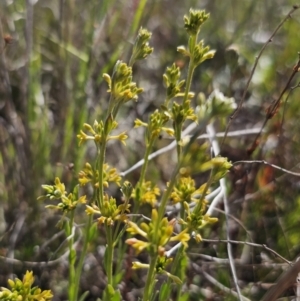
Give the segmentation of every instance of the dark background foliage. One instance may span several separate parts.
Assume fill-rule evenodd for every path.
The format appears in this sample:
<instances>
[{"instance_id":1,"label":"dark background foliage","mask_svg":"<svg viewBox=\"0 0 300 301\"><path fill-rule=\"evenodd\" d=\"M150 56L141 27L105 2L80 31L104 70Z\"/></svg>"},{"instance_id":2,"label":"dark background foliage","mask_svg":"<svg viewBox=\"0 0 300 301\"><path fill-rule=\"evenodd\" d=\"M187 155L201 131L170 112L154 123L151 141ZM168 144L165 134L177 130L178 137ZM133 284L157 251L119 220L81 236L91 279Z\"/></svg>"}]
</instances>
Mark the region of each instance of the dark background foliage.
<instances>
[{"instance_id":1,"label":"dark background foliage","mask_svg":"<svg viewBox=\"0 0 300 301\"><path fill-rule=\"evenodd\" d=\"M239 103L256 56L277 26L292 8L292 1L229 0L225 1L177 1L65 0L40 1L3 0L0 4L0 50L0 190L0 212L1 248L0 285L5 286L8 275L17 274L20 278L28 266L18 263L6 264L3 257L35 262L54 260L64 253L64 237L55 226L59 219L57 215L44 209L44 205L35 201L41 193L41 184L51 183L55 176L61 176L69 190L76 182L76 176L86 160L94 157L93 145L79 148L76 136L84 122L99 121L108 103L107 87L101 78L104 72L110 73L117 59L128 60L134 38L140 25L153 32L151 43L155 50L153 54L134 68L134 80L146 90L136 103L127 105L121 113L120 125L130 135L126 152L118 143L109 146L107 160L121 171L126 170L143 156L143 134L132 129L134 118L143 119L163 101L165 90L161 79L165 69L175 61L185 75L187 60L176 52L176 46L187 44L187 36L183 27L183 15L188 13L190 7L207 10L212 15L201 31L201 36L216 52L215 58L204 63L196 72L192 88L196 93L203 92L207 97L215 88L232 97ZM299 178L260 164L244 164L233 168L229 175L229 199L231 212L240 222L233 221L229 228L232 238L242 241L251 241L267 245L289 260L294 260L299 252ZM300 11L296 11L278 32L261 57L242 108L233 121L229 131L260 128L265 118L265 110L281 93L298 59L299 43ZM286 92L277 115L266 124L258 146L250 157L247 153L256 136L249 135L227 138L222 148L222 154L231 160L262 159L287 169L299 170L299 118L298 89L294 89L288 97ZM236 245L234 251L241 285L253 300L258 300L269 284L273 283L285 268L280 260L264 250ZM212 300L223 300L222 293L203 277L197 267L212 274L220 282L231 288L229 266L206 260L198 254L226 258L226 244L203 243L192 247L189 254L197 266L190 266L188 277L195 300L206 290L211 291ZM89 251L81 290L90 290L92 301L101 295L105 279L101 266L103 250L96 244ZM54 289L56 301L65 299L67 265L63 262L44 267L38 264L34 268L39 284ZM151 178L160 183L167 181L171 171L166 155L155 160L150 170ZM220 222L202 234L204 238L226 238L224 215L219 214ZM129 293L142 286L137 275L129 275L123 284L123 297L131 300ZM126 177L133 182L137 180L139 171L135 171ZM219 132L224 131L228 122L216 124ZM162 139L156 149L168 144L169 140ZM290 86L297 85L297 74ZM270 268L271 261L277 264Z\"/></svg>"}]
</instances>

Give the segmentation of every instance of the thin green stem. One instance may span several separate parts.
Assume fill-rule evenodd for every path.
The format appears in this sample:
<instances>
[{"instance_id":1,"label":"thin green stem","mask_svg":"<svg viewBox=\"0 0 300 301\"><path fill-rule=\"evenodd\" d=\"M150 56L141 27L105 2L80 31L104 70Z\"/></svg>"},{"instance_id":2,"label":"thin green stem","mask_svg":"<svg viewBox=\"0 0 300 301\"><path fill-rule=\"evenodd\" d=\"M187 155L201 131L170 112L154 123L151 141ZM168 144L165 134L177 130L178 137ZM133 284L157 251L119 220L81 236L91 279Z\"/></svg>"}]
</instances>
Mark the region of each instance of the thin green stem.
<instances>
[{"instance_id":1,"label":"thin green stem","mask_svg":"<svg viewBox=\"0 0 300 301\"><path fill-rule=\"evenodd\" d=\"M98 172L99 180L98 178L99 190L99 194L97 199L98 203L98 206L100 209L101 210L103 206L104 202L104 196L103 177L103 168L105 160L106 144L106 137L105 137L100 147L99 149L98 147L98 162L99 160Z\"/></svg>"},{"instance_id":2,"label":"thin green stem","mask_svg":"<svg viewBox=\"0 0 300 301\"><path fill-rule=\"evenodd\" d=\"M177 153L177 157L180 158L182 151L182 147L179 142L180 142L181 138L181 130L180 128L180 133L177 141L176 149ZM181 127L182 129L182 126Z\"/></svg>"},{"instance_id":3,"label":"thin green stem","mask_svg":"<svg viewBox=\"0 0 300 301\"><path fill-rule=\"evenodd\" d=\"M163 195L162 200L159 207L157 221L155 225L155 232L156 234L159 228L160 222L164 216L165 208L172 192L174 186L176 182L177 176L179 172L179 170L182 164L183 159L190 146L196 138L198 136L198 132L203 127L205 123L205 119L200 123L198 131L194 134L194 135L191 139L188 146L186 147L185 151L178 160L178 163L173 173L167 189ZM202 197L203 199L211 183L211 178L213 177L210 177L210 179L207 184L204 192ZM176 255L180 257L180 253ZM179 257L178 261L181 258Z\"/></svg>"},{"instance_id":4,"label":"thin green stem","mask_svg":"<svg viewBox=\"0 0 300 301\"><path fill-rule=\"evenodd\" d=\"M110 114L112 113L114 108L116 104L115 100L114 99L113 94L111 93L109 101L109 105L107 111L106 117L105 121L106 120L108 119Z\"/></svg>"},{"instance_id":5,"label":"thin green stem","mask_svg":"<svg viewBox=\"0 0 300 301\"><path fill-rule=\"evenodd\" d=\"M184 97L184 102L182 103L186 103L185 102L188 98L188 94L190 90L192 80L194 71L195 69L195 67L192 58L189 63L188 74L186 84L185 94Z\"/></svg>"},{"instance_id":6,"label":"thin green stem","mask_svg":"<svg viewBox=\"0 0 300 301\"><path fill-rule=\"evenodd\" d=\"M180 218L183 220L185 220L186 215L185 217L185 212L186 212L184 207L183 204L183 202L180 207ZM186 226L184 225L180 226L184 228Z\"/></svg>"},{"instance_id":7,"label":"thin green stem","mask_svg":"<svg viewBox=\"0 0 300 301\"><path fill-rule=\"evenodd\" d=\"M134 62L134 58L133 54L130 58L128 65L128 66L132 67L135 61Z\"/></svg>"},{"instance_id":8,"label":"thin green stem","mask_svg":"<svg viewBox=\"0 0 300 301\"><path fill-rule=\"evenodd\" d=\"M167 188L164 193L162 197L161 203L160 203L158 211L158 217L156 225L155 233L157 233L160 222L162 219L165 213L165 209L170 196L172 192L174 186L176 182L177 176L178 175L181 164L181 160L180 159L174 171L173 172L172 176Z\"/></svg>"},{"instance_id":9,"label":"thin green stem","mask_svg":"<svg viewBox=\"0 0 300 301\"><path fill-rule=\"evenodd\" d=\"M131 25L129 36L134 35L132 34L136 32L143 14L145 6L147 2L147 0L140 0L139 3L139 5L135 13L134 20L133 18L132 27Z\"/></svg>"},{"instance_id":10,"label":"thin green stem","mask_svg":"<svg viewBox=\"0 0 300 301\"><path fill-rule=\"evenodd\" d=\"M144 301L148 301L150 300L149 296L150 297L152 290L153 285L154 283L156 266L158 258L157 251L156 254L151 257L150 262L150 266L148 270L147 278L145 286L143 298L142 300Z\"/></svg>"},{"instance_id":11,"label":"thin green stem","mask_svg":"<svg viewBox=\"0 0 300 301\"><path fill-rule=\"evenodd\" d=\"M155 250L152 255L150 261L150 265L147 276L147 279L144 291L143 301L149 301L149 296L152 290L152 286L154 285L155 275L155 270L158 258L158 254ZM172 191L172 189L175 184L176 179L176 175L179 169L179 167L177 167L173 174L172 180L169 184L167 191L164 193L163 198L161 204L159 208L158 218L155 224L155 228L154 232L157 233L159 228L160 222L163 217L167 201ZM155 142L152 139L152 143L150 142L147 148L146 153L144 158L145 162L143 166L143 169L141 174L141 178L145 176L145 173L148 162L148 157L152 148L152 144ZM144 182L140 181L141 185Z\"/></svg>"},{"instance_id":12,"label":"thin green stem","mask_svg":"<svg viewBox=\"0 0 300 301\"><path fill-rule=\"evenodd\" d=\"M183 255L184 247L182 244L181 246L177 252L175 257L173 261L172 262L171 274L175 275L181 279L182 280L180 276L182 271L181 272L182 267L180 264L180 260ZM167 292L164 296L165 300L170 300L171 288L173 285L172 279L168 278L167 283L168 289L166 290ZM180 300L178 298L180 297L181 293L182 284L177 284L176 287L177 293L176 300Z\"/></svg>"},{"instance_id":13,"label":"thin green stem","mask_svg":"<svg viewBox=\"0 0 300 301\"><path fill-rule=\"evenodd\" d=\"M144 163L142 166L141 174L139 178L139 182L137 183L136 190L137 191L136 200L134 207L133 212L135 215L138 211L140 206L141 190L144 181L149 161L149 156L151 152L153 144L154 144L154 140L151 140L148 144L146 148L146 151L144 157Z\"/></svg>"},{"instance_id":14,"label":"thin green stem","mask_svg":"<svg viewBox=\"0 0 300 301\"><path fill-rule=\"evenodd\" d=\"M185 105L187 100L188 100L188 95L190 91L193 76L195 68L195 66L193 56L194 49L197 41L197 35L195 36L190 36L190 42L189 40L190 50L190 59L189 64L187 77L184 96L183 103L183 105ZM177 155L179 159L181 156L182 151L182 147L179 142L181 141L181 136L182 128L183 124L179 124L178 127L176 138L177 144L176 148L177 150Z\"/></svg>"},{"instance_id":15,"label":"thin green stem","mask_svg":"<svg viewBox=\"0 0 300 301\"><path fill-rule=\"evenodd\" d=\"M107 279L108 283L107 284L112 286L113 288L113 255L114 247L113 238L112 227L106 224L107 247L106 250L106 264L105 262L106 268Z\"/></svg>"},{"instance_id":16,"label":"thin green stem","mask_svg":"<svg viewBox=\"0 0 300 301\"><path fill-rule=\"evenodd\" d=\"M177 252L174 260L172 264L172 268L171 273L177 276L183 281L185 280L183 278L185 274L185 270L181 270L184 268L181 263L182 257L185 256L184 251L184 247L182 244L181 246ZM183 284L181 283L182 284L177 284L177 290L176 301L178 301L180 300L182 288Z\"/></svg>"},{"instance_id":17,"label":"thin green stem","mask_svg":"<svg viewBox=\"0 0 300 301\"><path fill-rule=\"evenodd\" d=\"M93 215L89 215L88 218L87 222L85 226L84 237L84 241L82 250L78 264L76 268L75 283L75 294L74 294L78 299L78 294L80 278L84 261L87 251L88 244L90 239L90 230L93 218Z\"/></svg>"},{"instance_id":18,"label":"thin green stem","mask_svg":"<svg viewBox=\"0 0 300 301\"><path fill-rule=\"evenodd\" d=\"M182 277L180 276L184 275L185 271L182 271L182 266L180 263L180 261L184 255L184 247L182 244L181 246L178 250L172 263L171 274L178 276L182 281ZM165 296L166 299L170 299L169 298L171 292L172 280L170 279L168 279L167 285L169 286L168 295ZM181 294L180 294L182 286L182 284L177 284L177 291L176 300L178 301L180 297ZM185 220L185 210L183 205L181 205L180 210L180 218L183 220ZM182 229L186 228L184 227L186 226L182 225Z\"/></svg>"},{"instance_id":19,"label":"thin green stem","mask_svg":"<svg viewBox=\"0 0 300 301\"><path fill-rule=\"evenodd\" d=\"M76 290L75 276L76 278L75 271L76 256L76 252L74 249L74 235L73 231L74 221L74 211L71 211L71 214L70 219L68 222L67 228L66 232L68 237L69 253L69 290L68 288L69 301L77 301Z\"/></svg>"},{"instance_id":20,"label":"thin green stem","mask_svg":"<svg viewBox=\"0 0 300 301\"><path fill-rule=\"evenodd\" d=\"M98 163L98 169L99 177L98 181L99 187L98 206L101 210L104 203L104 197L103 176L103 167L105 162L106 148L106 141L108 134L105 130L103 131L102 142L100 148L98 146L98 159L97 157ZM106 123L108 122L109 122L110 116L114 108L115 103L112 94L111 94L109 102L109 106L107 112L105 120L105 124ZM106 128L106 124L104 126L104 128Z\"/></svg>"},{"instance_id":21,"label":"thin green stem","mask_svg":"<svg viewBox=\"0 0 300 301\"><path fill-rule=\"evenodd\" d=\"M115 229L113 238L114 244L115 246L118 243L120 236L119 230L121 225L122 221L118 220L117 224ZM126 198L124 204L124 208L121 212L120 215L123 216L121 215L125 214L125 209L129 203L129 199ZM121 230L121 232L123 232L126 230L123 228L125 230Z\"/></svg>"},{"instance_id":22,"label":"thin green stem","mask_svg":"<svg viewBox=\"0 0 300 301\"><path fill-rule=\"evenodd\" d=\"M197 203L197 206L195 207L193 212L195 215L200 214L201 214L202 206L203 206L203 202L207 193L209 188L211 185L213 181L213 179L212 175L213 169L210 174L210 176L208 180L202 193L201 197Z\"/></svg>"},{"instance_id":23,"label":"thin green stem","mask_svg":"<svg viewBox=\"0 0 300 301\"><path fill-rule=\"evenodd\" d=\"M189 63L188 72L186 83L184 98L183 103L185 103L186 102L188 98L188 94L190 90L192 80L195 67L193 57L194 48L196 44L197 38L197 36L190 36L190 42L189 40L190 48L190 55L191 55Z\"/></svg>"},{"instance_id":24,"label":"thin green stem","mask_svg":"<svg viewBox=\"0 0 300 301\"><path fill-rule=\"evenodd\" d=\"M146 151L144 157L144 163L142 167L141 174L139 180L139 187L141 187L145 179L146 172L148 165L149 160L149 156L152 150L152 147L154 143L154 139L150 140L147 146Z\"/></svg>"}]
</instances>

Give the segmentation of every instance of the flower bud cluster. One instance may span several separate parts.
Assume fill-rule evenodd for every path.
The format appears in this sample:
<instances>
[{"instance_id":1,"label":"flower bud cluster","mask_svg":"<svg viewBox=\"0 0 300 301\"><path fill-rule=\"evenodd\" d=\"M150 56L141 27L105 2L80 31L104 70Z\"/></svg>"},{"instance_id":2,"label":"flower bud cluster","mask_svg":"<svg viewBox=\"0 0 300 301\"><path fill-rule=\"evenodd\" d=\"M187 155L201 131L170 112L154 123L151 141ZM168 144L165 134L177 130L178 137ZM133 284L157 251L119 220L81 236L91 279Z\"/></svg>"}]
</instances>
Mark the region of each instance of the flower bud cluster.
<instances>
[{"instance_id":1,"label":"flower bud cluster","mask_svg":"<svg viewBox=\"0 0 300 301\"><path fill-rule=\"evenodd\" d=\"M112 78L107 74L102 75L105 81L106 81L109 87L108 91L111 95L110 100L108 112L110 115L110 113L115 117L121 105L129 101L133 100L137 100L138 96L143 90L142 88L138 88L135 82L132 81L132 68L125 63L121 61L117 61L113 71Z\"/></svg>"},{"instance_id":2,"label":"flower bud cluster","mask_svg":"<svg viewBox=\"0 0 300 301\"><path fill-rule=\"evenodd\" d=\"M22 280L17 278L14 280L9 279L8 282L10 289L4 288L2 286L0 293L0 300L7 301L19 301L30 300L43 301L52 300L53 295L50 290L46 290L42 291L39 287L32 287L34 280L33 272L27 271Z\"/></svg>"},{"instance_id":3,"label":"flower bud cluster","mask_svg":"<svg viewBox=\"0 0 300 301\"><path fill-rule=\"evenodd\" d=\"M98 219L98 221L99 225L104 224L108 226L112 226L116 223L114 222L119 220L123 221L127 220L126 212L127 213L129 212L130 204L122 204L118 206L117 206L115 198L109 197L106 193L104 197L104 202L101 208L100 208L95 204L90 205L86 205L86 212L89 216L90 215L96 214L101 215Z\"/></svg>"},{"instance_id":4,"label":"flower bud cluster","mask_svg":"<svg viewBox=\"0 0 300 301\"><path fill-rule=\"evenodd\" d=\"M184 16L184 26L186 30L189 35L196 36L199 32L202 25L209 17L210 14L205 12L204 10L198 10L190 9L189 14L189 16Z\"/></svg>"},{"instance_id":5,"label":"flower bud cluster","mask_svg":"<svg viewBox=\"0 0 300 301\"><path fill-rule=\"evenodd\" d=\"M148 123L148 124L138 119L135 120L135 128L142 126L146 127L147 128L146 137L147 143L153 142L156 138L158 138L161 133L161 132L165 132L171 136L174 136L174 130L168 127L163 126L170 120L170 114L166 111L160 110L156 110L150 115L150 119Z\"/></svg>"},{"instance_id":6,"label":"flower bud cluster","mask_svg":"<svg viewBox=\"0 0 300 301\"><path fill-rule=\"evenodd\" d=\"M202 119L206 117L207 118L211 119L212 118L219 118L226 117L233 112L233 111L237 106L235 101L234 98L230 97L231 98L225 97L223 93L218 90L214 90L208 98L207 100L203 94L199 95L200 104L197 108L197 112L198 118Z\"/></svg>"},{"instance_id":7,"label":"flower bud cluster","mask_svg":"<svg viewBox=\"0 0 300 301\"><path fill-rule=\"evenodd\" d=\"M112 120L112 116L110 114L106 121L104 125L102 121L98 123L95 119L93 126L90 125L86 123L83 126L83 130L81 130L77 137L79 140L79 145L83 144L89 140L93 140L98 147L105 142L105 143L110 140L119 140L122 144L126 145L125 141L128 137L125 132L121 132L120 134L116 135L109 135L109 133L113 130L117 128L118 124L115 120Z\"/></svg>"},{"instance_id":8,"label":"flower bud cluster","mask_svg":"<svg viewBox=\"0 0 300 301\"><path fill-rule=\"evenodd\" d=\"M138 60L144 59L153 52L153 48L149 46L149 41L151 37L152 33L150 32L146 29L140 28L138 35L135 41L129 65L131 66Z\"/></svg>"},{"instance_id":9,"label":"flower bud cluster","mask_svg":"<svg viewBox=\"0 0 300 301\"><path fill-rule=\"evenodd\" d=\"M86 202L86 196L84 195L80 197L78 195L78 185L74 187L73 193L69 193L67 196L67 192L65 189L65 184L61 183L59 178L57 176L55 179L55 184L53 185L42 185L42 189L46 190L46 195L41 196L37 199L40 200L44 200L48 198L51 200L60 200L60 202L56 205L47 205L46 208L61 210L65 213L72 211L76 208L78 204L85 204Z\"/></svg>"},{"instance_id":10,"label":"flower bud cluster","mask_svg":"<svg viewBox=\"0 0 300 301\"><path fill-rule=\"evenodd\" d=\"M158 187L150 181L144 181L141 186L134 188L132 194L132 198L141 202L139 203L145 204L147 203L151 205L152 209L153 208L157 205L157 197L160 196L160 191Z\"/></svg>"},{"instance_id":11,"label":"flower bud cluster","mask_svg":"<svg viewBox=\"0 0 300 301\"><path fill-rule=\"evenodd\" d=\"M89 163L85 163L83 170L80 171L78 175L79 183L83 186L87 184L87 183L91 183L95 188L99 188L99 171L91 166ZM121 177L117 172L116 168L111 168L108 164L104 164L103 167L103 179L102 183L104 187L108 188L109 186L109 182L113 182L120 186L121 178Z\"/></svg>"},{"instance_id":12,"label":"flower bud cluster","mask_svg":"<svg viewBox=\"0 0 300 301\"><path fill-rule=\"evenodd\" d=\"M169 222L167 218L163 218L162 220L158 221L158 214L156 209L152 210L151 220L148 224L143 222L139 225L131 221L127 221L128 227L126 231L133 235L138 235L143 236L144 240L133 238L126 240L126 243L132 246L139 254L142 250L146 249L149 251L150 255L159 253L161 257L165 255L165 247L169 241L178 241L182 242L187 247L187 242L190 238L189 234L187 234L185 230L176 235L173 235L176 220L174 219ZM158 232L154 231L156 222L159 222Z\"/></svg>"}]
</instances>

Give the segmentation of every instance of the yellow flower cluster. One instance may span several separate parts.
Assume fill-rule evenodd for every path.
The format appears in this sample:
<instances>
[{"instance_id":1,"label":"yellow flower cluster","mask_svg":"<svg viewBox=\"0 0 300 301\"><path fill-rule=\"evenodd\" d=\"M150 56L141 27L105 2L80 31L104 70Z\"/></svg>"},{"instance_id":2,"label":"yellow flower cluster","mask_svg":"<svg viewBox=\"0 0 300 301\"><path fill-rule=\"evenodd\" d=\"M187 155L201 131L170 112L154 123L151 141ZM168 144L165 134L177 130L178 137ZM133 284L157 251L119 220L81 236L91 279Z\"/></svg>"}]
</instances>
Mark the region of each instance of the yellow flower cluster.
<instances>
[{"instance_id":1,"label":"yellow flower cluster","mask_svg":"<svg viewBox=\"0 0 300 301\"><path fill-rule=\"evenodd\" d=\"M176 235L173 235L175 222L175 219L168 221L167 217L162 219L158 228L158 231L154 232L155 226L156 221L157 223L158 215L157 210L153 208L152 212L151 221L149 224L143 222L139 226L135 223L131 221L126 222L129 226L126 231L133 235L139 235L143 237L147 241L140 240L136 238L131 238L126 240L126 243L130 245L139 253L146 248L150 253L158 251L160 256L164 256L166 244L170 241L179 241L185 246L187 246L187 242L190 238L190 237L186 230L183 231ZM150 248L157 248L157 250L153 250Z\"/></svg>"},{"instance_id":2,"label":"yellow flower cluster","mask_svg":"<svg viewBox=\"0 0 300 301\"><path fill-rule=\"evenodd\" d=\"M42 185L42 188L46 190L46 195L42 196L39 197L38 200L44 200L48 198L51 200L61 200L61 202L56 205L50 205L46 206L46 208L62 210L65 213L69 212L75 209L76 207L79 203L83 204L86 203L86 196L84 195L80 197L78 195L78 186L75 187L73 193L69 193L67 196L67 192L65 189L65 184L61 183L59 178L57 176L55 179L55 184L53 185Z\"/></svg>"},{"instance_id":3,"label":"yellow flower cluster","mask_svg":"<svg viewBox=\"0 0 300 301\"><path fill-rule=\"evenodd\" d=\"M95 120L93 126L90 125L86 123L83 126L83 130L81 130L77 137L79 140L79 145L80 145L89 140L93 140L97 146L101 145L104 141L115 140L119 140L122 144L126 144L125 142L128 137L125 132L121 132L120 134L116 135L109 135L107 134L116 128L117 128L118 124L115 120L112 120L112 118L108 118L106 124L105 122L106 128L101 120L99 123Z\"/></svg>"},{"instance_id":4,"label":"yellow flower cluster","mask_svg":"<svg viewBox=\"0 0 300 301\"><path fill-rule=\"evenodd\" d=\"M86 212L88 215L95 214L101 215L102 216L98 218L98 222L101 226L101 224L105 224L108 226L113 226L115 221L120 220L124 221L128 218L127 217L125 213L129 213L130 204L124 204L117 206L116 201L117 200L111 197L110 197L106 194L104 197L104 201L103 205L101 209L99 207L94 204L92 206L86 205Z\"/></svg>"},{"instance_id":5,"label":"yellow flower cluster","mask_svg":"<svg viewBox=\"0 0 300 301\"><path fill-rule=\"evenodd\" d=\"M146 204L147 203L151 205L154 208L157 203L157 198L160 194L160 190L159 189L156 185L149 181L144 181L142 185L138 188L133 190L132 197L135 199L139 199L142 204ZM139 198L138 196L139 193Z\"/></svg>"},{"instance_id":6,"label":"yellow flower cluster","mask_svg":"<svg viewBox=\"0 0 300 301\"><path fill-rule=\"evenodd\" d=\"M94 187L98 188L99 184L99 174L98 170L96 170L88 163L86 163L82 171L80 171L78 176L79 178L79 183L84 186L86 184L91 182ZM103 167L103 186L107 188L109 186L109 182L113 182L120 186L121 177L117 172L116 168L111 168L108 164L104 164Z\"/></svg>"},{"instance_id":7,"label":"yellow flower cluster","mask_svg":"<svg viewBox=\"0 0 300 301\"><path fill-rule=\"evenodd\" d=\"M19 301L26 300L30 300L43 301L52 300L53 295L50 290L46 290L42 291L39 287L32 287L34 280L33 272L27 271L22 280L18 279L13 280L9 279L8 282L10 289L4 288L2 286L0 293L0 300Z\"/></svg>"},{"instance_id":8,"label":"yellow flower cluster","mask_svg":"<svg viewBox=\"0 0 300 301\"><path fill-rule=\"evenodd\" d=\"M183 202L191 203L192 202L197 202L198 200L195 196L203 194L205 186L206 185L203 185L197 189L195 187L195 181L190 177L181 177L178 182L175 186L171 195L171 199L172 199L174 203Z\"/></svg>"},{"instance_id":9,"label":"yellow flower cluster","mask_svg":"<svg viewBox=\"0 0 300 301\"><path fill-rule=\"evenodd\" d=\"M174 130L168 127L163 126L169 121L171 116L170 115L167 111L163 111L155 110L150 116L150 120L148 124L138 119L135 120L135 128L142 126L146 127L147 128L147 132L146 136L147 138L147 142L152 141L156 138L162 133L160 132L166 132L169 136L174 136Z\"/></svg>"}]
</instances>

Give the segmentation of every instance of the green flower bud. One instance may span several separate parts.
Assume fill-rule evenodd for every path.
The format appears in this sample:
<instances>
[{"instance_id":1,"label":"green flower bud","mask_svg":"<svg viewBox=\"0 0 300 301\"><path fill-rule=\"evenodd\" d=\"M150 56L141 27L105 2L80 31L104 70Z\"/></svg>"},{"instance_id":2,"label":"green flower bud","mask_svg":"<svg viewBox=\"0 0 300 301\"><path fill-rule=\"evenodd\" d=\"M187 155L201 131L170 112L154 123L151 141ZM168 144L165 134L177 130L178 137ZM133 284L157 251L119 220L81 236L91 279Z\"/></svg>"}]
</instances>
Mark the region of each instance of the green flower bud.
<instances>
[{"instance_id":1,"label":"green flower bud","mask_svg":"<svg viewBox=\"0 0 300 301\"><path fill-rule=\"evenodd\" d=\"M187 49L183 46L179 46L178 48L177 46L177 51L183 55L186 56L190 56L190 52L186 50Z\"/></svg>"},{"instance_id":2,"label":"green flower bud","mask_svg":"<svg viewBox=\"0 0 300 301\"><path fill-rule=\"evenodd\" d=\"M217 181L224 177L232 166L231 162L229 162L227 158L221 157L216 157L211 160L212 166L212 177L213 181Z\"/></svg>"},{"instance_id":3,"label":"green flower bud","mask_svg":"<svg viewBox=\"0 0 300 301\"><path fill-rule=\"evenodd\" d=\"M150 47L148 43L150 39L152 34L147 30L146 29L140 28L138 35L135 41L132 54L129 65L131 66L138 60L144 59L153 52L153 48Z\"/></svg>"},{"instance_id":4,"label":"green flower bud","mask_svg":"<svg viewBox=\"0 0 300 301\"><path fill-rule=\"evenodd\" d=\"M202 25L209 17L209 14L206 14L204 10L196 10L190 9L189 14L189 16L184 16L184 26L190 36L196 36L199 32Z\"/></svg>"},{"instance_id":5,"label":"green flower bud","mask_svg":"<svg viewBox=\"0 0 300 301\"><path fill-rule=\"evenodd\" d=\"M103 79L108 83L109 89L111 88L111 78L108 74L104 73L103 75Z\"/></svg>"},{"instance_id":6,"label":"green flower bud","mask_svg":"<svg viewBox=\"0 0 300 301\"><path fill-rule=\"evenodd\" d=\"M133 187L131 183L129 181L125 181L122 185L121 187L121 191L124 196L126 200L130 199L131 196L133 191Z\"/></svg>"}]
</instances>

